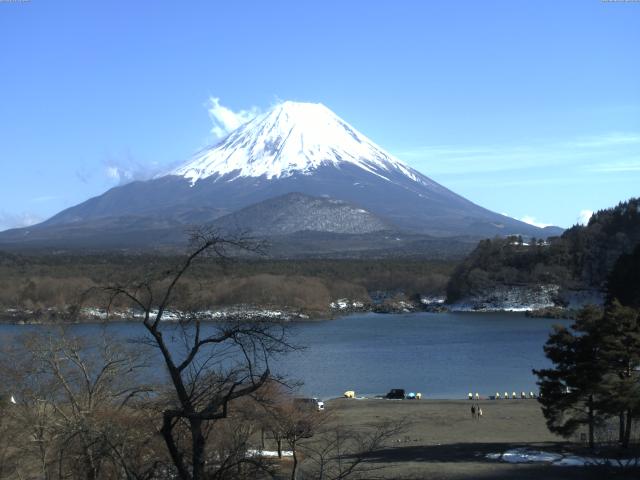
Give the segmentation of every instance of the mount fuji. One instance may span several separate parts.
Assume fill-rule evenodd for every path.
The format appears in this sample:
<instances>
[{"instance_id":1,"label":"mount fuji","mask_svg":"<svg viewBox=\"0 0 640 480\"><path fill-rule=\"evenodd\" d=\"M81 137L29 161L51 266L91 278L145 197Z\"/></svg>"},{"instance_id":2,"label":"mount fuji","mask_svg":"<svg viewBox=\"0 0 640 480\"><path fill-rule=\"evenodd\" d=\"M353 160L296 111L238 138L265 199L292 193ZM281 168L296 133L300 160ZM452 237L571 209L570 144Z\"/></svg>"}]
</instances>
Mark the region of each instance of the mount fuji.
<instances>
[{"instance_id":1,"label":"mount fuji","mask_svg":"<svg viewBox=\"0 0 640 480\"><path fill-rule=\"evenodd\" d=\"M561 230L556 228L542 229L493 212L479 206L435 182L385 151L322 104L284 102L241 126L216 145L198 152L186 164L145 181L137 181L113 188L103 194L61 212L44 222L34 226L0 233L0 244L19 244L25 246L145 247L179 243L187 227L195 224L236 225L246 230L255 230L263 236L293 234L297 224L308 234L313 232L349 235L380 235L380 231L399 232L413 236L478 238L513 234L541 237L558 234ZM266 208L273 219L286 219L287 227L283 229L277 220L271 221L272 229L250 212L264 212ZM322 222L292 221L294 215L322 215ZM304 208L291 208L291 201L304 202ZM264 208L246 208L266 201L270 203ZM337 228L346 221L350 222L350 228Z\"/></svg>"}]
</instances>

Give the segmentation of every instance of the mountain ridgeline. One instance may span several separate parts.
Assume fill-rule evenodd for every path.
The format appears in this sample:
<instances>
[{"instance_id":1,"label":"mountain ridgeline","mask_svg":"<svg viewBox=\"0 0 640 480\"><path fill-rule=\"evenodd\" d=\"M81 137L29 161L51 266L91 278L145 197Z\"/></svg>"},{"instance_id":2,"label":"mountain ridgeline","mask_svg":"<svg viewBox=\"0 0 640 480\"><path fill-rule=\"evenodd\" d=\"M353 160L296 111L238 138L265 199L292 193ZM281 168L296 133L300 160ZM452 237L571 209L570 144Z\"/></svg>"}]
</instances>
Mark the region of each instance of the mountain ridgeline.
<instances>
[{"instance_id":1,"label":"mountain ridgeline","mask_svg":"<svg viewBox=\"0 0 640 480\"><path fill-rule=\"evenodd\" d=\"M0 247L28 247L111 249L134 249L159 248L184 244L184 231L195 225L242 225L261 237L276 237L286 253L287 235L292 235L291 244L308 255L339 252L342 244L351 245L350 251L360 254L389 254L410 249L408 245L438 242L432 239L458 238L447 243L459 250L466 249L482 237L514 235L545 237L562 232L558 228L542 229L488 210L460 196L395 158L321 104L284 102L241 126L217 144L199 152L183 165L146 181L138 181L117 187L59 213L41 224L0 233ZM412 238L396 249L391 238ZM391 231L393 235L379 235L382 230Z\"/></svg>"},{"instance_id":2,"label":"mountain ridgeline","mask_svg":"<svg viewBox=\"0 0 640 480\"><path fill-rule=\"evenodd\" d=\"M551 237L546 241L532 239L526 242L517 237L487 239L480 242L473 252L456 268L447 286L447 297L449 302L455 302L504 286L533 286L543 284L558 285L561 290L604 290L609 276L617 260L623 255L630 254L640 243L640 198L633 198L614 207L596 212L585 226L577 225L567 230L559 237Z\"/></svg>"}]
</instances>

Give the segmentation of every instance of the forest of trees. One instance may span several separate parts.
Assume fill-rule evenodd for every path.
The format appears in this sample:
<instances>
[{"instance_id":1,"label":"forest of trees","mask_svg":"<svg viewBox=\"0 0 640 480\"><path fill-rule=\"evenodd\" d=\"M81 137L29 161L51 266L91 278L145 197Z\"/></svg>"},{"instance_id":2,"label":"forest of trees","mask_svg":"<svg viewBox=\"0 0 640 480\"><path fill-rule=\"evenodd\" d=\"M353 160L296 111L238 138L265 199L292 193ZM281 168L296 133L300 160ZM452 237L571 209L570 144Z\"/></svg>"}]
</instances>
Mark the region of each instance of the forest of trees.
<instances>
[{"instance_id":1,"label":"forest of trees","mask_svg":"<svg viewBox=\"0 0 640 480\"><path fill-rule=\"evenodd\" d=\"M617 259L622 255L630 253L640 242L640 199L634 198L620 204L613 208L597 211L586 226L577 225L565 231L561 237L553 237L545 241L531 239L524 241L517 237L487 239L480 242L474 251L455 269L447 286L447 299L452 302L473 294L486 291L498 285L523 285L556 284L569 289L591 288L604 289L607 277Z\"/></svg>"},{"instance_id":2,"label":"forest of trees","mask_svg":"<svg viewBox=\"0 0 640 480\"><path fill-rule=\"evenodd\" d=\"M549 429L568 438L585 426L588 433L588 443L591 449L597 444L613 445L628 449L633 441L640 442L640 433L636 430L640 422L640 288L640 245L630 254L622 255L615 264L607 283L607 300L604 307L586 306L579 313L576 320L569 328L557 326L545 345L545 352L554 367L533 371L539 377L540 399ZM609 432L617 429L617 436L612 437Z\"/></svg>"},{"instance_id":3,"label":"forest of trees","mask_svg":"<svg viewBox=\"0 0 640 480\"><path fill-rule=\"evenodd\" d=\"M401 292L408 297L420 294L443 295L450 274L454 267L454 262L413 259L341 260L308 259L304 260L230 259L221 264L208 259L204 259L184 277L180 290L182 297L176 299L176 308L188 303L190 307L205 309L235 305L250 305L262 307L289 308L313 315L326 316L331 302L341 297L369 303L378 291L391 296ZM149 269L169 268L180 257L164 255L120 255L108 252L73 256L48 254L32 255L19 255L0 252L0 310L29 310L35 312L53 309L64 318L66 312L78 305L98 306L100 298L88 298L82 294L106 281L123 282L144 276Z\"/></svg>"}]
</instances>

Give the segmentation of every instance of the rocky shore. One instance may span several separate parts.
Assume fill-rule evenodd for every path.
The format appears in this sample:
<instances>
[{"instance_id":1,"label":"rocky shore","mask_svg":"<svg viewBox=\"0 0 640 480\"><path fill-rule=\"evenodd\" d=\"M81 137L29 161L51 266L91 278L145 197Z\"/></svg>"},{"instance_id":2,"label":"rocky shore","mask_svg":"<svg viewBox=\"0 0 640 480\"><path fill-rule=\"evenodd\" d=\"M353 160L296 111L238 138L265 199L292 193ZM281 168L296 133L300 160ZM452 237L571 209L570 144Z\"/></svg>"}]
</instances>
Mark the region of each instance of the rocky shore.
<instances>
[{"instance_id":1,"label":"rocky shore","mask_svg":"<svg viewBox=\"0 0 640 480\"><path fill-rule=\"evenodd\" d=\"M38 310L26 310L8 309L0 312L0 322L14 324L64 324L114 322L125 322L142 319L143 315L140 311L126 310L117 310L108 312L104 309L98 308L82 308L75 311L62 311L53 308ZM209 310L194 312L185 312L173 310L164 311L162 321L173 322L196 318L202 321L223 321L232 319L249 321L254 320L278 320L286 322L309 320L310 316L304 313L279 309L258 308L250 306L234 306L213 311ZM152 315L158 313L154 311Z\"/></svg>"},{"instance_id":2,"label":"rocky shore","mask_svg":"<svg viewBox=\"0 0 640 480\"><path fill-rule=\"evenodd\" d=\"M331 302L325 310L308 311L282 306L237 305L195 312L168 311L163 314L163 321L175 321L194 317L204 321L222 321L230 319L256 320L265 319L277 319L285 322L330 319L351 314L368 312L390 314L422 312L525 312L528 317L542 318L572 319L580 308L587 303L602 304L602 293L595 291L576 291L564 292L556 285L541 285L536 287L512 286L504 286L485 292L478 293L454 304L447 304L444 296L433 296L423 295L410 298L398 293L392 295L382 292L375 292L372 300L366 302L358 299L340 298ZM141 313L131 310L118 310L108 312L104 309L92 307L85 308L69 307L65 309L52 308L32 310L11 308L0 311L0 322L18 324L45 324L88 323L129 321L141 318Z\"/></svg>"}]
</instances>

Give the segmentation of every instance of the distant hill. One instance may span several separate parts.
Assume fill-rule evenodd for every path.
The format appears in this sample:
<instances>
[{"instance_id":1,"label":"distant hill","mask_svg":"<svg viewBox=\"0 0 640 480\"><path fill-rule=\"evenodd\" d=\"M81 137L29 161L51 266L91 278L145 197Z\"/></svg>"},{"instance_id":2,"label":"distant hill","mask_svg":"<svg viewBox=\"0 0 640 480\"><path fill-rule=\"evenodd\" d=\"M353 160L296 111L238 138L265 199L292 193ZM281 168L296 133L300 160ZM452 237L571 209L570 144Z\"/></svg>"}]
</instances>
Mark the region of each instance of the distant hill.
<instances>
[{"instance_id":1,"label":"distant hill","mask_svg":"<svg viewBox=\"0 0 640 480\"><path fill-rule=\"evenodd\" d=\"M566 231L559 237L551 237L545 242L524 242L515 237L483 240L456 269L449 282L447 289L448 300L453 302L506 285L529 286L544 284L554 284L566 289L593 289L602 290L615 263L621 255L630 253L640 242L640 199L633 198L614 207L596 212L585 226L576 225Z\"/></svg>"},{"instance_id":2,"label":"distant hill","mask_svg":"<svg viewBox=\"0 0 640 480\"><path fill-rule=\"evenodd\" d=\"M370 212L341 200L306 195L298 192L295 192L269 199L244 208L215 220L212 225L221 231L245 231L252 235L264 237L290 234L305 231L321 232L345 234L362 234L391 229L392 227Z\"/></svg>"}]
</instances>

